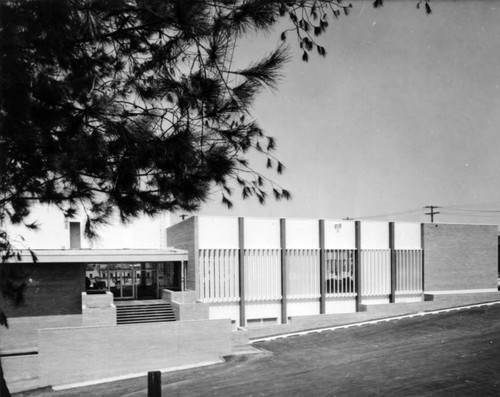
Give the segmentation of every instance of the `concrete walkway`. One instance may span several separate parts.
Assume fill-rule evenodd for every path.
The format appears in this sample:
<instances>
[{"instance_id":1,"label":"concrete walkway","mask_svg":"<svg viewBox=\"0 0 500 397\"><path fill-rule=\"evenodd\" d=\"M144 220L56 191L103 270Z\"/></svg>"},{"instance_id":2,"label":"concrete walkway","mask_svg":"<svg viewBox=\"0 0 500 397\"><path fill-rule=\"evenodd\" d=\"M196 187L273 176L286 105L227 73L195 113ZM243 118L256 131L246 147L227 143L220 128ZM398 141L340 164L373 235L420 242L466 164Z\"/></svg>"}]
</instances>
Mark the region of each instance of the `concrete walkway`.
<instances>
[{"instance_id":1,"label":"concrete walkway","mask_svg":"<svg viewBox=\"0 0 500 397\"><path fill-rule=\"evenodd\" d=\"M465 306L480 303L500 301L500 292L493 292L489 293L457 294L426 296L426 300L422 302L412 303L401 303L364 306L366 311L354 313L305 316L301 316L293 317L288 324L284 324L251 328L236 332L244 335L233 338L233 346L234 354L244 350L245 340L251 341L272 336L309 330L323 328L359 323L374 320L400 316L404 315Z\"/></svg>"}]
</instances>

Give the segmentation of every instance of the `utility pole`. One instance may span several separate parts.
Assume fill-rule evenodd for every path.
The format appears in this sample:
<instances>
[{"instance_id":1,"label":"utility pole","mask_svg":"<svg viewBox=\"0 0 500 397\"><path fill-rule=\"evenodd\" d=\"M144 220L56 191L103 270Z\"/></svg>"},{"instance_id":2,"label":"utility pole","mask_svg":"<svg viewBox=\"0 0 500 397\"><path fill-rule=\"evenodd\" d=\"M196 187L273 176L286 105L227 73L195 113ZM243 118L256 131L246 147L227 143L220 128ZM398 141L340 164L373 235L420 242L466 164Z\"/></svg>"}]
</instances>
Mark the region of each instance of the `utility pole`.
<instances>
[{"instance_id":1,"label":"utility pole","mask_svg":"<svg viewBox=\"0 0 500 397\"><path fill-rule=\"evenodd\" d=\"M424 214L426 215L430 215L431 219L431 222L434 223L434 215L439 214L439 212L437 212L433 211L437 208L441 208L440 207L431 205L432 206L426 206L423 208L430 209L430 212Z\"/></svg>"}]
</instances>

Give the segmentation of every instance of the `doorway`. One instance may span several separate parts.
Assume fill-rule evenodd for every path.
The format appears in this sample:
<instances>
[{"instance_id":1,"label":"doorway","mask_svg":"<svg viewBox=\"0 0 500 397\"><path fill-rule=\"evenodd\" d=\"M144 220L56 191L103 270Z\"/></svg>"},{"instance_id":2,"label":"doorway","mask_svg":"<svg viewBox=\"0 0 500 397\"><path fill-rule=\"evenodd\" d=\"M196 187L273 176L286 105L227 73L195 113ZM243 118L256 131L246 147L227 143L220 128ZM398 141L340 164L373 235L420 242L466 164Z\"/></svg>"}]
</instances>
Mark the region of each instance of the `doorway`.
<instances>
[{"instance_id":1,"label":"doorway","mask_svg":"<svg viewBox=\"0 0 500 397\"><path fill-rule=\"evenodd\" d=\"M116 299L135 299L136 295L136 280L135 273L133 269L125 270L122 269L114 271L113 283L110 284L110 290L113 294Z\"/></svg>"},{"instance_id":2,"label":"doorway","mask_svg":"<svg viewBox=\"0 0 500 397\"><path fill-rule=\"evenodd\" d=\"M137 295L137 274L136 265L130 264L123 264L116 266L107 266L104 270L104 278L108 280L109 291L113 293L114 299L118 300L131 299L136 299Z\"/></svg>"},{"instance_id":3,"label":"doorway","mask_svg":"<svg viewBox=\"0 0 500 397\"><path fill-rule=\"evenodd\" d=\"M89 289L109 290L113 295L115 300L156 299L160 299L164 288L178 291L182 290L183 274L183 269L182 262L153 262L131 263L101 264L89 264L87 268L87 279L90 286Z\"/></svg>"}]
</instances>

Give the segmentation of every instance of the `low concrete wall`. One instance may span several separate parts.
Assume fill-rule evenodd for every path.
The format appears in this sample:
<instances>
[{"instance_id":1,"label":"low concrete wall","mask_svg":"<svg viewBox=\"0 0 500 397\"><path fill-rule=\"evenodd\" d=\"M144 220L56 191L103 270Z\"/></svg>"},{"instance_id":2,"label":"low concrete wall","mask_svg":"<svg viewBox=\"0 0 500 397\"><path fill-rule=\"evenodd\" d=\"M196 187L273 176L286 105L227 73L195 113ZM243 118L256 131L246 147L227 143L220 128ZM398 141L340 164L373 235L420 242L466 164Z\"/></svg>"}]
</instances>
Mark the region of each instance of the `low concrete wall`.
<instances>
[{"instance_id":1,"label":"low concrete wall","mask_svg":"<svg viewBox=\"0 0 500 397\"><path fill-rule=\"evenodd\" d=\"M82 325L85 326L108 325L116 325L116 307L113 302L113 294L107 290L104 294L87 294L86 292L82 292Z\"/></svg>"},{"instance_id":2,"label":"low concrete wall","mask_svg":"<svg viewBox=\"0 0 500 397\"><path fill-rule=\"evenodd\" d=\"M174 291L166 289L165 289L163 290L162 291L162 299L171 302L176 301L174 302L183 303L196 303L196 291L191 290L183 291Z\"/></svg>"},{"instance_id":3,"label":"low concrete wall","mask_svg":"<svg viewBox=\"0 0 500 397\"><path fill-rule=\"evenodd\" d=\"M32 352L38 351L38 330L44 328L67 327L77 327L82 326L82 315L64 315L62 316L45 316L9 318L9 328L0 327L0 354L6 354Z\"/></svg>"},{"instance_id":4,"label":"low concrete wall","mask_svg":"<svg viewBox=\"0 0 500 397\"><path fill-rule=\"evenodd\" d=\"M82 307L82 325L85 326L111 325L116 325L117 323L116 307L113 304L113 306L101 308L90 308Z\"/></svg>"},{"instance_id":5,"label":"low concrete wall","mask_svg":"<svg viewBox=\"0 0 500 397\"><path fill-rule=\"evenodd\" d=\"M424 294L422 293L407 294L401 293L396 293L395 298L395 303L406 303L423 302L424 300Z\"/></svg>"},{"instance_id":6,"label":"low concrete wall","mask_svg":"<svg viewBox=\"0 0 500 397\"><path fill-rule=\"evenodd\" d=\"M231 334L231 341L233 349L236 348L240 348L249 346L249 335L248 330L245 329L241 330L233 330Z\"/></svg>"},{"instance_id":7,"label":"low concrete wall","mask_svg":"<svg viewBox=\"0 0 500 397\"><path fill-rule=\"evenodd\" d=\"M22 391L34 389L40 387L39 382L39 359L38 355L24 355L22 356L5 357L1 358L4 372L4 376L10 392L15 393Z\"/></svg>"},{"instance_id":8,"label":"low concrete wall","mask_svg":"<svg viewBox=\"0 0 500 397\"><path fill-rule=\"evenodd\" d=\"M209 305L205 303L196 302L196 291L189 290L187 291L172 291L165 288L162 292L162 299L170 302L176 316L176 320L180 321L193 320L209 320Z\"/></svg>"},{"instance_id":9,"label":"low concrete wall","mask_svg":"<svg viewBox=\"0 0 500 397\"><path fill-rule=\"evenodd\" d=\"M305 315L311 315L320 314L320 304L319 299L311 298L309 299L289 299L287 302L287 316L290 317Z\"/></svg>"},{"instance_id":10,"label":"low concrete wall","mask_svg":"<svg viewBox=\"0 0 500 397\"><path fill-rule=\"evenodd\" d=\"M356 297L338 297L336 298L327 298L325 305L325 310L326 314L337 314L352 313L356 312Z\"/></svg>"},{"instance_id":11,"label":"low concrete wall","mask_svg":"<svg viewBox=\"0 0 500 397\"><path fill-rule=\"evenodd\" d=\"M209 319L222 319L231 318L233 325L233 331L240 326L240 307L239 302L227 302L223 303L209 303Z\"/></svg>"},{"instance_id":12,"label":"low concrete wall","mask_svg":"<svg viewBox=\"0 0 500 397\"><path fill-rule=\"evenodd\" d=\"M106 291L103 293L92 293L82 292L82 306L86 306L88 308L101 308L108 307L113 305L113 295L110 291Z\"/></svg>"},{"instance_id":13,"label":"low concrete wall","mask_svg":"<svg viewBox=\"0 0 500 397\"><path fill-rule=\"evenodd\" d=\"M171 304L176 316L176 321L199 320L209 320L209 305L205 303L186 303L184 304L173 301L172 300Z\"/></svg>"},{"instance_id":14,"label":"low concrete wall","mask_svg":"<svg viewBox=\"0 0 500 397\"><path fill-rule=\"evenodd\" d=\"M114 377L144 374L152 370L167 370L187 366L219 361L231 352L231 320L206 320L202 321L170 322L114 326L44 329L39 331L40 386L58 386L90 381L106 380Z\"/></svg>"}]
</instances>

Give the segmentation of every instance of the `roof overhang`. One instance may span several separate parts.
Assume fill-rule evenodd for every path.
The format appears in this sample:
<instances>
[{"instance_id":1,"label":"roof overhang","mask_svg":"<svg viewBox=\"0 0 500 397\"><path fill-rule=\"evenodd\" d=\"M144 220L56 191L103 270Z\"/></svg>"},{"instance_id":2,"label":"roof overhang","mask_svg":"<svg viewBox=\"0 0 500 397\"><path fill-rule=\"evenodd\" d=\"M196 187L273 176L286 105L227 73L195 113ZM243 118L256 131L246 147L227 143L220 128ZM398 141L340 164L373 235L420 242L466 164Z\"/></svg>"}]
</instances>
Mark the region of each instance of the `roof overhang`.
<instances>
[{"instance_id":1,"label":"roof overhang","mask_svg":"<svg viewBox=\"0 0 500 397\"><path fill-rule=\"evenodd\" d=\"M37 263L129 263L152 262L188 261L188 252L184 250L170 249L87 249L49 250L39 249L32 250L37 258ZM33 259L31 253L27 250L20 251L20 263L33 263Z\"/></svg>"}]
</instances>

